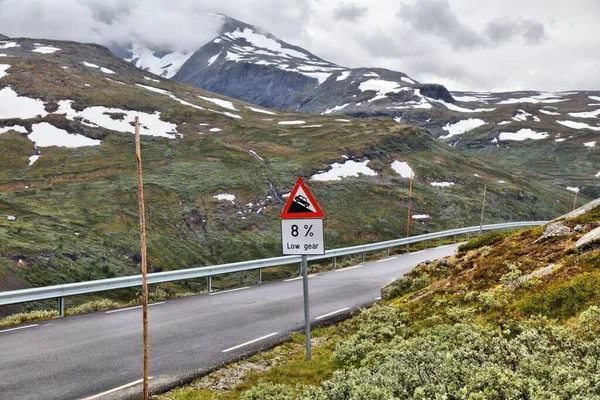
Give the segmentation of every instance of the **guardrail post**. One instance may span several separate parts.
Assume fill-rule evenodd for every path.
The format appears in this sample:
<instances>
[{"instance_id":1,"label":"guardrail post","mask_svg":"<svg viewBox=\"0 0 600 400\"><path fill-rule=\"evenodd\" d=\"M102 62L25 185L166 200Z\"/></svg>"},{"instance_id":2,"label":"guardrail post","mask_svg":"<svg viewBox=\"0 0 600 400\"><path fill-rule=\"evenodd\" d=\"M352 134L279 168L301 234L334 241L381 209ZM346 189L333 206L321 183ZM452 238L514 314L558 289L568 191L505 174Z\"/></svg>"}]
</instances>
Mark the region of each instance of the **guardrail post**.
<instances>
[{"instance_id":1,"label":"guardrail post","mask_svg":"<svg viewBox=\"0 0 600 400\"><path fill-rule=\"evenodd\" d=\"M424 243L424 249L427 249L428 247L428 240L425 240Z\"/></svg>"},{"instance_id":2,"label":"guardrail post","mask_svg":"<svg viewBox=\"0 0 600 400\"><path fill-rule=\"evenodd\" d=\"M333 259L333 270L337 269L336 268L337 261L337 257L334 256Z\"/></svg>"},{"instance_id":3,"label":"guardrail post","mask_svg":"<svg viewBox=\"0 0 600 400\"><path fill-rule=\"evenodd\" d=\"M470 232L467 232L466 236L467 240L470 240Z\"/></svg>"},{"instance_id":4,"label":"guardrail post","mask_svg":"<svg viewBox=\"0 0 600 400\"><path fill-rule=\"evenodd\" d=\"M60 318L64 317L64 297L60 297L58 298L59 302L59 316Z\"/></svg>"},{"instance_id":5,"label":"guardrail post","mask_svg":"<svg viewBox=\"0 0 600 400\"><path fill-rule=\"evenodd\" d=\"M298 276L301 276L302 274L302 263L298 263Z\"/></svg>"},{"instance_id":6,"label":"guardrail post","mask_svg":"<svg viewBox=\"0 0 600 400\"><path fill-rule=\"evenodd\" d=\"M207 290L209 293L212 292L212 276L208 276L207 279Z\"/></svg>"},{"instance_id":7,"label":"guardrail post","mask_svg":"<svg viewBox=\"0 0 600 400\"><path fill-rule=\"evenodd\" d=\"M257 278L257 283L260 284L262 283L262 268L260 268L256 271L258 271Z\"/></svg>"},{"instance_id":8,"label":"guardrail post","mask_svg":"<svg viewBox=\"0 0 600 400\"><path fill-rule=\"evenodd\" d=\"M390 248L386 248L386 257L388 257L389 259L390 253Z\"/></svg>"},{"instance_id":9,"label":"guardrail post","mask_svg":"<svg viewBox=\"0 0 600 400\"><path fill-rule=\"evenodd\" d=\"M453 235L453 239L454 243L457 243L457 235Z\"/></svg>"},{"instance_id":10,"label":"guardrail post","mask_svg":"<svg viewBox=\"0 0 600 400\"><path fill-rule=\"evenodd\" d=\"M443 244L443 237L440 237L439 242L439 246L442 246Z\"/></svg>"},{"instance_id":11,"label":"guardrail post","mask_svg":"<svg viewBox=\"0 0 600 400\"><path fill-rule=\"evenodd\" d=\"M364 263L365 261L365 252L362 252L361 255L361 263Z\"/></svg>"}]
</instances>

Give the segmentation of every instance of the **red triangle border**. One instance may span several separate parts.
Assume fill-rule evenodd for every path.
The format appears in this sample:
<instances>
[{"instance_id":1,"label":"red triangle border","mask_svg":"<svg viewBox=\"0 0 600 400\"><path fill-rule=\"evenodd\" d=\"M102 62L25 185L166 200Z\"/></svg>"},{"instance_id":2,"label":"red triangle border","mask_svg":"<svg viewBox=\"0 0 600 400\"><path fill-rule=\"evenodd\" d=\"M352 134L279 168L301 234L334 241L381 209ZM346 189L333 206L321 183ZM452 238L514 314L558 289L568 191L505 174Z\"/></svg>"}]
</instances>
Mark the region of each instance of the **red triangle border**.
<instances>
[{"instance_id":1,"label":"red triangle border","mask_svg":"<svg viewBox=\"0 0 600 400\"><path fill-rule=\"evenodd\" d=\"M298 178L285 206L280 216L280 219L297 219L310 218L321 219L325 217L324 213L316 201L310 190L309 190L304 181L300 176ZM316 212L296 213L290 214L289 210L298 191L301 186L303 190L311 204L315 208Z\"/></svg>"}]
</instances>

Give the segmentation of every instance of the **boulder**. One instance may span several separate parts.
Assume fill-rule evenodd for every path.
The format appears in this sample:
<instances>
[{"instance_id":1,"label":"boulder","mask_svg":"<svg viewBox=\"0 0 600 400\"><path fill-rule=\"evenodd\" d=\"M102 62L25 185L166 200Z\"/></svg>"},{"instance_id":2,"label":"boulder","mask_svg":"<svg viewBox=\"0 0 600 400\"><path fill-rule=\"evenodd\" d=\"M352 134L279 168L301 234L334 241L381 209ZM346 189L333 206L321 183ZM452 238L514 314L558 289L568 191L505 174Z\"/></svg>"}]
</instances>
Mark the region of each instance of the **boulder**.
<instances>
[{"instance_id":1,"label":"boulder","mask_svg":"<svg viewBox=\"0 0 600 400\"><path fill-rule=\"evenodd\" d=\"M538 243L546 240L553 237L564 236L573 233L573 230L560 222L554 222L556 223L551 223L547 225L545 230L542 236L533 243Z\"/></svg>"},{"instance_id":2,"label":"boulder","mask_svg":"<svg viewBox=\"0 0 600 400\"><path fill-rule=\"evenodd\" d=\"M580 251L588 251L600 246L600 227L599 227L589 232L576 242L575 248Z\"/></svg>"}]
</instances>

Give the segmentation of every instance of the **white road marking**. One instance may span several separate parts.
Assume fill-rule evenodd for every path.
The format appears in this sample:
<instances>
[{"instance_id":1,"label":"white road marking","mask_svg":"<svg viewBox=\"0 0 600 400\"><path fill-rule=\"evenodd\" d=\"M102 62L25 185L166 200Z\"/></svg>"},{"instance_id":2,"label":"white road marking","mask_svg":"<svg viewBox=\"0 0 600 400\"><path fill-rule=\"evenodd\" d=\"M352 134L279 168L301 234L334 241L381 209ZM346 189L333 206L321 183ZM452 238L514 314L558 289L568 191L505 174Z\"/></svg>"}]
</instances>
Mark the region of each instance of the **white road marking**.
<instances>
[{"instance_id":1,"label":"white road marking","mask_svg":"<svg viewBox=\"0 0 600 400\"><path fill-rule=\"evenodd\" d=\"M375 298L376 301L378 301L382 299L382 297L379 297Z\"/></svg>"},{"instance_id":2,"label":"white road marking","mask_svg":"<svg viewBox=\"0 0 600 400\"><path fill-rule=\"evenodd\" d=\"M238 291L248 289L251 287L241 287L243 288L238 288L229 290L216 292L212 293L209 293L210 296L224 294Z\"/></svg>"},{"instance_id":3,"label":"white road marking","mask_svg":"<svg viewBox=\"0 0 600 400\"><path fill-rule=\"evenodd\" d=\"M84 399L81 400L89 400L98 399L103 397L107 395L118 391L138 384L143 383L143 379L141 379L134 382L129 383L118 387L104 392L99 394L84 398ZM153 379L153 377L149 377L149 380Z\"/></svg>"},{"instance_id":4,"label":"white road marking","mask_svg":"<svg viewBox=\"0 0 600 400\"><path fill-rule=\"evenodd\" d=\"M142 305L138 305L140 306L136 306L122 309L115 310L105 311L105 314L110 314L115 313L132 310L134 309L138 309L143 307ZM156 303L148 304L148 308L149 307L157 305L163 304L166 302L158 302Z\"/></svg>"},{"instance_id":5,"label":"white road marking","mask_svg":"<svg viewBox=\"0 0 600 400\"><path fill-rule=\"evenodd\" d=\"M412 252L408 254L410 255L414 255L424 253L427 251L425 250L420 250L422 251Z\"/></svg>"},{"instance_id":6,"label":"white road marking","mask_svg":"<svg viewBox=\"0 0 600 400\"><path fill-rule=\"evenodd\" d=\"M349 267L341 269L336 269L335 272L342 272L354 269L363 267L363 265L356 265L358 266Z\"/></svg>"},{"instance_id":7,"label":"white road marking","mask_svg":"<svg viewBox=\"0 0 600 400\"><path fill-rule=\"evenodd\" d=\"M386 262L392 260L399 258L396 256L394 257L392 257L376 261L378 263Z\"/></svg>"},{"instance_id":8,"label":"white road marking","mask_svg":"<svg viewBox=\"0 0 600 400\"><path fill-rule=\"evenodd\" d=\"M315 320L319 320L336 314L349 310L350 310L350 307L347 307L345 308L325 314L315 318Z\"/></svg>"},{"instance_id":9,"label":"white road marking","mask_svg":"<svg viewBox=\"0 0 600 400\"><path fill-rule=\"evenodd\" d=\"M299 280L304 279L302 278L304 277L301 276L297 277L289 279L284 280L284 282L287 282ZM309 277L307 278L310 278L315 276L318 274L311 274L307 276Z\"/></svg>"},{"instance_id":10,"label":"white road marking","mask_svg":"<svg viewBox=\"0 0 600 400\"><path fill-rule=\"evenodd\" d=\"M13 331L14 331L31 328L38 326L40 325L38 324L34 324L32 325L25 326L14 328L8 329L0 331L0 335L2 333Z\"/></svg>"},{"instance_id":11,"label":"white road marking","mask_svg":"<svg viewBox=\"0 0 600 400\"><path fill-rule=\"evenodd\" d=\"M451 246L452 245L445 245L436 247L438 249L447 248Z\"/></svg>"},{"instance_id":12,"label":"white road marking","mask_svg":"<svg viewBox=\"0 0 600 400\"><path fill-rule=\"evenodd\" d=\"M221 352L226 353L240 348L257 342L271 337L279 334L279 332L276 332L269 334L253 340L247 342L230 348L224 350Z\"/></svg>"}]
</instances>

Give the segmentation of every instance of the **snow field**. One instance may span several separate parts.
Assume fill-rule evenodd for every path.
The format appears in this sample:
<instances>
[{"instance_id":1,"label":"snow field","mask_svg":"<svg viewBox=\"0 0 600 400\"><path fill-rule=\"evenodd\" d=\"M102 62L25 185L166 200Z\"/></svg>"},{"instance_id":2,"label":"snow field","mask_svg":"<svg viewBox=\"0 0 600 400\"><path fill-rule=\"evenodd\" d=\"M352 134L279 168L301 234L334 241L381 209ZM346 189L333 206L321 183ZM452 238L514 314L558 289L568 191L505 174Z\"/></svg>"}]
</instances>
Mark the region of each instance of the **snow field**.
<instances>
[{"instance_id":1,"label":"snow field","mask_svg":"<svg viewBox=\"0 0 600 400\"><path fill-rule=\"evenodd\" d=\"M332 164L329 171L324 172L313 175L310 179L312 181L338 181L346 177L357 177L361 174L367 176L376 176L377 172L371 169L367 165L370 160L366 159L366 160L359 162L352 160L348 160L341 164L337 163Z\"/></svg>"},{"instance_id":2,"label":"snow field","mask_svg":"<svg viewBox=\"0 0 600 400\"><path fill-rule=\"evenodd\" d=\"M529 139L534 140L538 140L547 138L548 136L547 132L536 132L530 129L525 128L515 132L501 132L499 136L499 141L523 141Z\"/></svg>"},{"instance_id":3,"label":"snow field","mask_svg":"<svg viewBox=\"0 0 600 400\"><path fill-rule=\"evenodd\" d=\"M468 118L470 119L462 120L453 124L447 123L442 129L448 132L448 134L440 137L440 139L447 139L454 136L463 134L469 131L486 124L484 120L473 118Z\"/></svg>"},{"instance_id":4,"label":"snow field","mask_svg":"<svg viewBox=\"0 0 600 400\"><path fill-rule=\"evenodd\" d=\"M414 172L407 162L401 162L396 160L391 164L391 168L398 174L403 178L408 179L413 178L413 180L415 176Z\"/></svg>"}]
</instances>

